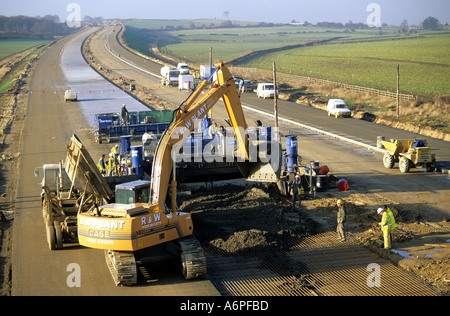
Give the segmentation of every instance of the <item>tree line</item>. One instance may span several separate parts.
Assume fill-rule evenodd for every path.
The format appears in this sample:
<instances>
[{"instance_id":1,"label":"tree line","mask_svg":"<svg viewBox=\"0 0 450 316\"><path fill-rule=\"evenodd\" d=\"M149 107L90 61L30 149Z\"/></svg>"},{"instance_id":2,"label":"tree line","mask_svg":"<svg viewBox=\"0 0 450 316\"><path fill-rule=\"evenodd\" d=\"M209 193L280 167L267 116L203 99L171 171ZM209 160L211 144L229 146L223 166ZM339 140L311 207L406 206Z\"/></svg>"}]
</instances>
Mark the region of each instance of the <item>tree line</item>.
<instances>
[{"instance_id":1,"label":"tree line","mask_svg":"<svg viewBox=\"0 0 450 316\"><path fill-rule=\"evenodd\" d=\"M71 33L74 29L69 28L66 23L59 23L59 17L49 15L44 17L38 17L16 16L12 17L0 16L0 38L11 38L44 39L53 39L54 36L65 35Z\"/></svg>"}]
</instances>

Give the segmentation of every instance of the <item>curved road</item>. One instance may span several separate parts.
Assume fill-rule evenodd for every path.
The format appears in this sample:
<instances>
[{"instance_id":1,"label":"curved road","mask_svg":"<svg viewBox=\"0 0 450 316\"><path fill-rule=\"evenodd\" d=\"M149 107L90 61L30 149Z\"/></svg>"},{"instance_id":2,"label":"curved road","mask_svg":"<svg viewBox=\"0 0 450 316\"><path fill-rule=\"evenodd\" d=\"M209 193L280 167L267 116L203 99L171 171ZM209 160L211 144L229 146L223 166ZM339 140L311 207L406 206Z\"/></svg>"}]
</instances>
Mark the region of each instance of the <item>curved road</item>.
<instances>
[{"instance_id":1,"label":"curved road","mask_svg":"<svg viewBox=\"0 0 450 316\"><path fill-rule=\"evenodd\" d=\"M377 146L377 136L384 136L388 139L397 139L426 138L431 148L437 155L437 159L439 166L446 169L450 169L450 143L440 140L427 137L417 134L377 124L357 119L336 119L333 117L328 117L325 111L292 102L282 100L278 100L278 107L280 116L308 126L328 132L366 144L370 146ZM121 27L108 28L104 41L104 44L109 50L112 55L116 56L116 59L126 63L127 68L134 67L136 75L146 77L154 75L156 83L162 65L132 53L121 46L116 37ZM273 115L274 100L268 100L258 99L255 93L246 93L241 96L242 105ZM141 82L138 78L135 82Z\"/></svg>"}]
</instances>

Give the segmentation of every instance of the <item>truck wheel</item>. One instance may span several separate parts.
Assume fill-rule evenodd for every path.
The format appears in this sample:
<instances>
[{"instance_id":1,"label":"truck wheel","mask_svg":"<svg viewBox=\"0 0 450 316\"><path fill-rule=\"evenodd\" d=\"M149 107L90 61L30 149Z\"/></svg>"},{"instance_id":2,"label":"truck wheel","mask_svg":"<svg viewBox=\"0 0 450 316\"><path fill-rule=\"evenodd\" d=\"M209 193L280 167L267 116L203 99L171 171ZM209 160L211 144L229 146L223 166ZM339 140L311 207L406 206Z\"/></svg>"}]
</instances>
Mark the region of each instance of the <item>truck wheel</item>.
<instances>
[{"instance_id":1,"label":"truck wheel","mask_svg":"<svg viewBox=\"0 0 450 316\"><path fill-rule=\"evenodd\" d=\"M436 161L434 158L433 161L430 163L426 165L426 168L427 172L434 172L436 169Z\"/></svg>"},{"instance_id":2,"label":"truck wheel","mask_svg":"<svg viewBox=\"0 0 450 316\"><path fill-rule=\"evenodd\" d=\"M383 159L383 163L386 169L391 169L393 168L395 163L394 156L390 155L389 153L385 153Z\"/></svg>"},{"instance_id":3,"label":"truck wheel","mask_svg":"<svg viewBox=\"0 0 450 316\"><path fill-rule=\"evenodd\" d=\"M56 250L56 236L54 226L49 223L46 223L46 230L47 240L49 247L50 250Z\"/></svg>"},{"instance_id":4,"label":"truck wheel","mask_svg":"<svg viewBox=\"0 0 450 316\"><path fill-rule=\"evenodd\" d=\"M56 249L62 249L63 247L63 236L61 228L61 224L60 226L59 222L55 221L54 223L55 237L56 245Z\"/></svg>"},{"instance_id":5,"label":"truck wheel","mask_svg":"<svg viewBox=\"0 0 450 316\"><path fill-rule=\"evenodd\" d=\"M407 158L405 157L401 157L399 163L399 168L402 173L408 173L410 171L411 165L411 161Z\"/></svg>"}]
</instances>

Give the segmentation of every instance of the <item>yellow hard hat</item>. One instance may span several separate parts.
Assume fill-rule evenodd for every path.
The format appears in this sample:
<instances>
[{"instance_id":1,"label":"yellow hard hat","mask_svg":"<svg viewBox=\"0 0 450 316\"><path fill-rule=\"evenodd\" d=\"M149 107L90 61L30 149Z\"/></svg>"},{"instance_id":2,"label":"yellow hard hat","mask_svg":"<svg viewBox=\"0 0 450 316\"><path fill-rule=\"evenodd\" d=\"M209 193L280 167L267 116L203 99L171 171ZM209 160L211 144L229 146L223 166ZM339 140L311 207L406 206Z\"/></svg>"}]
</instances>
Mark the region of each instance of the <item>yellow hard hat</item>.
<instances>
[{"instance_id":1,"label":"yellow hard hat","mask_svg":"<svg viewBox=\"0 0 450 316\"><path fill-rule=\"evenodd\" d=\"M337 202L337 204L339 204L343 205L344 204L342 200L340 198Z\"/></svg>"}]
</instances>

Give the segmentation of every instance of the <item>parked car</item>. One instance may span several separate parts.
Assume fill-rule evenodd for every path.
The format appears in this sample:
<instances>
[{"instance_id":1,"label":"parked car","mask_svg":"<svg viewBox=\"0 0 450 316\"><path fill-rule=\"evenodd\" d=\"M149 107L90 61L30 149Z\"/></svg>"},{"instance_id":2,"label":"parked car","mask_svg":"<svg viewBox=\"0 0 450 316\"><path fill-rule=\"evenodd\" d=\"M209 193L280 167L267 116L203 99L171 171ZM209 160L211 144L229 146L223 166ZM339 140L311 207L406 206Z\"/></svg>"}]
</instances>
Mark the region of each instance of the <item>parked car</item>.
<instances>
[{"instance_id":1,"label":"parked car","mask_svg":"<svg viewBox=\"0 0 450 316\"><path fill-rule=\"evenodd\" d=\"M252 92L256 89L250 80L241 80L239 83L238 87L241 93L242 92L248 92L248 91Z\"/></svg>"},{"instance_id":2,"label":"parked car","mask_svg":"<svg viewBox=\"0 0 450 316\"><path fill-rule=\"evenodd\" d=\"M341 117L351 117L351 112L344 101L340 99L330 99L327 108L328 116L335 116L336 118Z\"/></svg>"},{"instance_id":3,"label":"parked car","mask_svg":"<svg viewBox=\"0 0 450 316\"><path fill-rule=\"evenodd\" d=\"M265 98L263 99L270 98L274 98L275 95L274 90L274 84L272 83L259 83L257 89L257 94L258 98ZM279 92L277 89L277 97L279 93Z\"/></svg>"}]
</instances>

